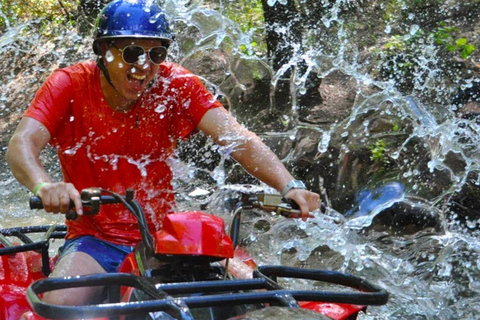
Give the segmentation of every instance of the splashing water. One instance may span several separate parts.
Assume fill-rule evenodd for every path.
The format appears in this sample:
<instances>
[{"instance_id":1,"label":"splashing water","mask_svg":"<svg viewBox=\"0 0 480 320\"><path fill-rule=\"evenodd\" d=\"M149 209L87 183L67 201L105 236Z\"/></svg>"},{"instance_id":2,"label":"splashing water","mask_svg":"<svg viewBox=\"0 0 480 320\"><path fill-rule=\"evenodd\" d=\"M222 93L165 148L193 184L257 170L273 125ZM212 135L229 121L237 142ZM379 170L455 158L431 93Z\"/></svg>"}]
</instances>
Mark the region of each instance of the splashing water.
<instances>
[{"instance_id":1,"label":"splashing water","mask_svg":"<svg viewBox=\"0 0 480 320\"><path fill-rule=\"evenodd\" d=\"M314 190L327 190L321 196L332 205L325 214L316 213L315 218L303 223L268 215L246 217L243 241L260 263L272 263L338 270L358 275L382 286L392 295L387 306L372 307L360 319L477 319L480 306L480 246L479 237L480 217L474 199L478 198L480 127L475 121L457 116L461 106L452 102L452 96L459 90L468 90L475 86L475 77L447 67L446 51L434 41L442 27L428 29L428 9L412 7L411 1L363 1L299 1L299 8L305 19L302 41L292 44L292 56L278 70L272 70L264 56L255 53L252 43L258 43L255 32L245 32L229 18L223 8L233 4L224 1L214 2L165 0L164 6L174 26L177 38L169 57L200 75L209 89L247 126L258 133L299 178L305 179ZM8 25L0 40L0 57L9 62L0 72L2 155L18 120L40 85L53 70L82 60L93 59L90 37L67 25L50 38L40 36L41 20ZM234 146L219 148L198 136L192 140L194 147L182 144L179 153L181 160L172 160L179 208L201 207L210 202L209 210L230 220L229 214L214 206L225 198L221 191L212 191L225 184L252 182L228 156ZM1 227L59 222L59 217L26 211L29 194L13 179L4 163L0 167ZM311 73L322 80L319 100L312 99L306 113L301 97L307 94ZM54 150L48 148L41 156L53 179L62 179ZM272 96L293 68L288 85L291 104L279 104ZM381 202L383 186L394 181L403 187L401 197L393 197ZM440 16L458 12L442 2L435 12ZM151 160L147 157L135 162L143 173ZM268 0L268 7L287 5L288 1ZM362 203L359 194L373 195ZM389 20L383 20L385 9L389 14ZM467 8L468 1L456 7Z\"/></svg>"}]
</instances>

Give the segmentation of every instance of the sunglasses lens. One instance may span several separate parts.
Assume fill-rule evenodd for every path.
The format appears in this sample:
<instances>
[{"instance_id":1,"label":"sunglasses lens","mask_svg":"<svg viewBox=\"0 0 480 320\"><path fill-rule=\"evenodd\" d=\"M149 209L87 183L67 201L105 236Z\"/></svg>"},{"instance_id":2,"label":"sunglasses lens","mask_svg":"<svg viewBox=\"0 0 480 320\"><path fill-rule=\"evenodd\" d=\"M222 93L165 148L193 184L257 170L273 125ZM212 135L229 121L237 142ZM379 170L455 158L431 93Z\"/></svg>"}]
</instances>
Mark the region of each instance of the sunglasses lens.
<instances>
[{"instance_id":1,"label":"sunglasses lens","mask_svg":"<svg viewBox=\"0 0 480 320\"><path fill-rule=\"evenodd\" d=\"M139 46L128 46L123 49L123 58L126 63L132 64L136 63L139 59L139 57L145 53L145 52L143 48Z\"/></svg>"},{"instance_id":2,"label":"sunglasses lens","mask_svg":"<svg viewBox=\"0 0 480 320\"><path fill-rule=\"evenodd\" d=\"M149 57L152 62L153 63L157 65L161 64L164 60L165 61L167 55L167 51L165 47L153 47L155 48L151 48L149 52Z\"/></svg>"},{"instance_id":3,"label":"sunglasses lens","mask_svg":"<svg viewBox=\"0 0 480 320\"><path fill-rule=\"evenodd\" d=\"M140 61L141 64L145 63L146 56L145 56L145 51L142 47L134 45L130 45L122 49L123 59L126 63L130 64L134 64ZM161 64L166 59L167 53L167 49L164 47L154 47L149 50L148 54L151 62L157 65Z\"/></svg>"}]
</instances>

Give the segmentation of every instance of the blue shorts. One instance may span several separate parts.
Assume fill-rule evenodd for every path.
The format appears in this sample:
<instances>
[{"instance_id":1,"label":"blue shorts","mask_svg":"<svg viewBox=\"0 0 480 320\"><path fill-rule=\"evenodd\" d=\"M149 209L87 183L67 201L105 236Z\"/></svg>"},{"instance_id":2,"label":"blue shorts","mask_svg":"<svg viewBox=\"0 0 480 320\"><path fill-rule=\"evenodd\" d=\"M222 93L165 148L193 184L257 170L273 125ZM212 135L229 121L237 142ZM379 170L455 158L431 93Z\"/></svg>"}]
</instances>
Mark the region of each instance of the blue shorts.
<instances>
[{"instance_id":1,"label":"blue shorts","mask_svg":"<svg viewBox=\"0 0 480 320\"><path fill-rule=\"evenodd\" d=\"M73 252L82 252L87 254L94 258L107 272L117 272L124 259L134 248L130 246L118 245L90 236L83 236L72 239L67 239L64 244L60 249L60 259Z\"/></svg>"}]
</instances>

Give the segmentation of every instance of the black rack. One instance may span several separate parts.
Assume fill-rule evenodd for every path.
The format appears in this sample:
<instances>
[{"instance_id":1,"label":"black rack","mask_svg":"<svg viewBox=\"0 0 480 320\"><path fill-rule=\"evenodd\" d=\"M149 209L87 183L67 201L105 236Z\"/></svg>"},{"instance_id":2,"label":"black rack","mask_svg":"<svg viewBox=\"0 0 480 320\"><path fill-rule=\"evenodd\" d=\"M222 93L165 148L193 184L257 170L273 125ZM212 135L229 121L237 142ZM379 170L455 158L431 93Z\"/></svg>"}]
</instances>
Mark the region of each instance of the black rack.
<instances>
[{"instance_id":1,"label":"black rack","mask_svg":"<svg viewBox=\"0 0 480 320\"><path fill-rule=\"evenodd\" d=\"M252 279L225 280L166 284L153 284L148 279L129 274L121 273L82 276L74 278L51 278L37 281L28 288L27 295L34 311L43 317L50 318L76 319L81 318L116 317L121 315L144 314L161 311L166 313L177 319L192 319L189 309L196 308L233 306L266 303L273 305L294 308L299 308L298 301L310 301L364 305L385 305L388 300L388 293L384 290L359 277L332 271L318 270L311 270L279 266L263 266L255 270ZM106 286L110 293L110 297L118 297L113 301L101 304L82 306L63 306L46 304L39 299L39 294L50 291L60 289L86 286ZM282 288L276 281L277 277L304 279L326 282L356 288L350 292L338 291L303 290L290 290ZM121 286L133 287L145 293L149 298L148 300L129 302L118 302L119 290Z\"/></svg>"},{"instance_id":2,"label":"black rack","mask_svg":"<svg viewBox=\"0 0 480 320\"><path fill-rule=\"evenodd\" d=\"M30 251L36 251L41 253L42 265L42 271L46 277L50 274L49 254L48 251L51 239L65 239L67 227L64 225L45 225L43 226L33 226L19 227L4 229L0 229L0 243L4 246L0 248L0 256L4 255L13 254ZM41 240L33 241L29 235L29 234L44 233ZM15 237L19 239L21 243L19 244L12 244L6 237Z\"/></svg>"}]
</instances>

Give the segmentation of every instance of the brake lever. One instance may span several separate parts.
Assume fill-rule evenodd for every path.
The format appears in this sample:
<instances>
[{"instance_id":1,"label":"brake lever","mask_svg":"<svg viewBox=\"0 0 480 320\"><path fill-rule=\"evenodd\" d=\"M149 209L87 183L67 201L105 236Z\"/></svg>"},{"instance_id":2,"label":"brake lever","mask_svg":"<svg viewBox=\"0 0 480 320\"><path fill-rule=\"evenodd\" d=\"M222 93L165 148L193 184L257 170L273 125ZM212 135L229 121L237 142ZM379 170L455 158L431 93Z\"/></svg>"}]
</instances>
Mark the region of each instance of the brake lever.
<instances>
[{"instance_id":1,"label":"brake lever","mask_svg":"<svg viewBox=\"0 0 480 320\"><path fill-rule=\"evenodd\" d=\"M274 212L287 218L295 218L301 216L301 212L297 204L295 208L286 200L288 200L276 194L271 194L261 193L256 195L255 199L251 199L250 206L256 208L269 212Z\"/></svg>"},{"instance_id":2,"label":"brake lever","mask_svg":"<svg viewBox=\"0 0 480 320\"><path fill-rule=\"evenodd\" d=\"M301 210L300 210L298 205L294 202L296 206L299 209L297 209L292 206L288 204L282 204L277 207L276 213L281 215L286 218L300 218L301 216Z\"/></svg>"}]
</instances>

